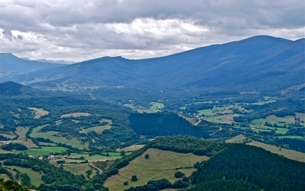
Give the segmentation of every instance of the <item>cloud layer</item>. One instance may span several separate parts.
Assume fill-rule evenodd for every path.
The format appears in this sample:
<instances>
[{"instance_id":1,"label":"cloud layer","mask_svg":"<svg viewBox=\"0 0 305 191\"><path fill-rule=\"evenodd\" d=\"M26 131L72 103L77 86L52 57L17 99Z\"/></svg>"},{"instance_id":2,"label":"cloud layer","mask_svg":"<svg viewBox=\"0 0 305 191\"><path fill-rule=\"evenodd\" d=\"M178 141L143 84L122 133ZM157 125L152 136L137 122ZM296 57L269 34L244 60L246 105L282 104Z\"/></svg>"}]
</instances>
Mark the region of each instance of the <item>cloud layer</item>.
<instances>
[{"instance_id":1,"label":"cloud layer","mask_svg":"<svg viewBox=\"0 0 305 191\"><path fill-rule=\"evenodd\" d=\"M269 35L291 39L304 38L305 22L304 2L297 0L272 0L268 1L260 0L254 1L220 0L173 0L169 1L159 0L79 0L72 1L56 0L25 0L0 0L0 52L11 52L19 56L34 59L46 58L47 59L60 60L64 59L77 61L104 56L121 56L129 58L143 58L161 56L215 43L223 43L256 35Z\"/></svg>"}]
</instances>

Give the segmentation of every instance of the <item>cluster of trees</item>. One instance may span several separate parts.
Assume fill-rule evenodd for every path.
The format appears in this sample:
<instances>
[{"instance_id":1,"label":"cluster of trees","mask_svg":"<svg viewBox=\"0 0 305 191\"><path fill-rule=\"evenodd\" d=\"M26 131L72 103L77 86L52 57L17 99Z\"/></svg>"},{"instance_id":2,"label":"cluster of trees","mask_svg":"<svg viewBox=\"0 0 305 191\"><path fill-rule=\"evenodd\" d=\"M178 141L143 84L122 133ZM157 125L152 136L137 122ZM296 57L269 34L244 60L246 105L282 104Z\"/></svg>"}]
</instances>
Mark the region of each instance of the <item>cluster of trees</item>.
<instances>
[{"instance_id":1,"label":"cluster of trees","mask_svg":"<svg viewBox=\"0 0 305 191\"><path fill-rule=\"evenodd\" d=\"M28 189L24 188L21 186L16 182L9 180L8 180L4 182L3 179L0 179L0 190L3 191L28 191Z\"/></svg>"},{"instance_id":2,"label":"cluster of trees","mask_svg":"<svg viewBox=\"0 0 305 191\"><path fill-rule=\"evenodd\" d=\"M208 138L210 133L211 133L216 129L210 126L195 126L191 125L188 121L181 117L176 114L170 113L157 113L153 114L132 114L129 116L130 124L133 129L137 134L142 135L146 135L150 137L161 136L184 135L188 135L197 137Z\"/></svg>"},{"instance_id":3,"label":"cluster of trees","mask_svg":"<svg viewBox=\"0 0 305 191\"><path fill-rule=\"evenodd\" d=\"M84 185L88 185L89 188L92 184L88 181L87 181L83 175L75 175L68 171L66 171L61 168L56 167L52 165L46 161L42 161L35 159L30 158L26 155L21 154L15 155L17 154L0 154L0 160L5 160L4 164L8 166L19 166L25 168L30 168L34 171L38 172L42 174L42 179L45 184L40 184L39 190L64 190L68 191L70 189L66 188L65 189L61 186L66 185L70 188L75 188L71 190L78 190ZM25 175L21 175L24 182L26 185L29 180Z\"/></svg>"},{"instance_id":4,"label":"cluster of trees","mask_svg":"<svg viewBox=\"0 0 305 191\"><path fill-rule=\"evenodd\" d=\"M301 151L301 152L305 152L305 141L301 139L294 139L286 138L282 138L280 139L276 139L275 142L276 145L286 148L288 148Z\"/></svg>"},{"instance_id":5,"label":"cluster of trees","mask_svg":"<svg viewBox=\"0 0 305 191\"><path fill-rule=\"evenodd\" d=\"M154 148L156 148L164 150L168 150L181 153L192 153L196 155L204 155L211 156L216 154L221 151L227 147L227 145L223 143L218 143L204 140L193 137L187 136L173 136L169 137L161 137L157 139L156 139L148 144L147 147Z\"/></svg>"},{"instance_id":6,"label":"cluster of trees","mask_svg":"<svg viewBox=\"0 0 305 191\"><path fill-rule=\"evenodd\" d=\"M265 118L270 115L275 115L279 117L289 116L295 116L295 112L301 112L305 113L305 101L303 100L298 100L286 99L288 100L283 100L267 104L261 105L252 105L254 104L246 105L244 106L246 110L251 110L253 111L242 116L234 117L234 122L248 123L254 120L255 119L261 118Z\"/></svg>"},{"instance_id":7,"label":"cluster of trees","mask_svg":"<svg viewBox=\"0 0 305 191\"><path fill-rule=\"evenodd\" d=\"M236 190L248 190L244 188L249 187L249 190L281 190L294 191L303 190L305 187L305 163L303 163L291 160L256 147L239 144L231 144L224 150L207 161L194 165L197 167L197 171L192 174L191 177L192 184L193 184L198 185L192 190L199 190L206 187L215 188L220 183L227 187L228 187L230 182L222 181L220 180L233 180L233 187L229 187L227 190L236 188Z\"/></svg>"},{"instance_id":8,"label":"cluster of trees","mask_svg":"<svg viewBox=\"0 0 305 191\"><path fill-rule=\"evenodd\" d=\"M11 144L7 144L3 147L2 148L2 149L10 151L15 149L16 150L27 150L27 147L25 145L17 143L9 143Z\"/></svg>"}]
</instances>

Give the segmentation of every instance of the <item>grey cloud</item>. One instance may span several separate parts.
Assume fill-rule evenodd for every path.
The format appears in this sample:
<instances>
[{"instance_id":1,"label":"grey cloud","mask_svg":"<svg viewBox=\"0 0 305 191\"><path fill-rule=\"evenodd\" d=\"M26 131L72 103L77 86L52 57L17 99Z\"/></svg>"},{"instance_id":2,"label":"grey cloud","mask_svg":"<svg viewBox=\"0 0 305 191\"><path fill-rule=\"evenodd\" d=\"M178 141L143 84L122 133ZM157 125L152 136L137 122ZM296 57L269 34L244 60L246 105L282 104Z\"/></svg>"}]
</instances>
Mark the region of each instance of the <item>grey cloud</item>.
<instances>
[{"instance_id":1,"label":"grey cloud","mask_svg":"<svg viewBox=\"0 0 305 191\"><path fill-rule=\"evenodd\" d=\"M298 0L274 0L266 1L262 0L252 1L228 0L173 0L169 1L159 0L82 0L68 1L54 0L50 1L46 0L35 1L31 0L24 1L20 0L2 0L0 4L0 28L3 34L0 38L0 43L6 45L0 47L0 51L9 51L4 47L9 47L11 51L24 49L24 57L30 57L29 52L33 51L33 55L48 56L49 60L58 55L66 59L82 59L82 56L107 54L123 54L132 57L140 57L144 55L158 56L214 43L226 42L260 34L275 35L286 38L299 38L304 37L304 4ZM18 31L26 34L18 34L14 36L11 31ZM25 51L26 46L30 51ZM80 56L76 58L75 54Z\"/></svg>"}]
</instances>

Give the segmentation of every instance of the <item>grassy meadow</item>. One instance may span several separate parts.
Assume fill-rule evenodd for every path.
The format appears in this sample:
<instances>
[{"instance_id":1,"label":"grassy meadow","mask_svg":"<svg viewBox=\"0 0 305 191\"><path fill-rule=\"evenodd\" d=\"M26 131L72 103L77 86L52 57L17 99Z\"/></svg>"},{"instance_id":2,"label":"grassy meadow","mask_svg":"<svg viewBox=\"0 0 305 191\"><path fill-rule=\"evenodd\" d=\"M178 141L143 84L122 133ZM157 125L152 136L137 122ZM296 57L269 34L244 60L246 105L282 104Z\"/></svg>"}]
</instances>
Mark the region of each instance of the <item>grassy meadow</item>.
<instances>
[{"instance_id":1,"label":"grassy meadow","mask_svg":"<svg viewBox=\"0 0 305 191\"><path fill-rule=\"evenodd\" d=\"M170 151L166 151L157 149L148 149L146 152L129 163L125 168L119 169L119 174L109 177L104 184L104 186L108 187L110 191L122 191L132 186L137 186L146 184L150 180L155 180L165 178L172 182L177 180L174 176L177 168L182 168L178 170L181 171L188 177L194 170L193 165L197 162L209 159L205 156L197 156L190 153L186 154L178 153ZM137 175L139 181L133 182L130 180L133 175ZM149 158L147 159L144 158L145 154L149 154ZM122 185L126 181L130 183L126 186Z\"/></svg>"},{"instance_id":2,"label":"grassy meadow","mask_svg":"<svg viewBox=\"0 0 305 191\"><path fill-rule=\"evenodd\" d=\"M34 119L38 119L41 118L41 117L49 114L49 111L44 110L43 108L30 107L28 108L34 112Z\"/></svg>"},{"instance_id":3,"label":"grassy meadow","mask_svg":"<svg viewBox=\"0 0 305 191\"><path fill-rule=\"evenodd\" d=\"M25 168L17 166L8 166L2 165L4 166L11 169L16 169L20 171L22 173L26 173L30 178L30 180L31 184L38 187L40 184L44 183L41 178L43 174L39 174L39 173L32 170L30 169L32 168Z\"/></svg>"}]
</instances>

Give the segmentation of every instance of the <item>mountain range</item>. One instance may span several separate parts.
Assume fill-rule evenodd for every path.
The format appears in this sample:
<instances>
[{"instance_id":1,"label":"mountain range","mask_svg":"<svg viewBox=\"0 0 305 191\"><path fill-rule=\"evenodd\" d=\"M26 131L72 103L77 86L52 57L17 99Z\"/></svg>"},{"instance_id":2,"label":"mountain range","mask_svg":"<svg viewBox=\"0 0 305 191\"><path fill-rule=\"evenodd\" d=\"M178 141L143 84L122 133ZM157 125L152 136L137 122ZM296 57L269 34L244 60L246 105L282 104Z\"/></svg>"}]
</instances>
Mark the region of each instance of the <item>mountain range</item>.
<instances>
[{"instance_id":1,"label":"mountain range","mask_svg":"<svg viewBox=\"0 0 305 191\"><path fill-rule=\"evenodd\" d=\"M305 39L300 39L295 41L267 36L256 36L242 40L223 44L213 45L195 49L171 55L157 58L133 60L120 57L103 57L68 65L64 65L26 60L21 59L11 54L0 54L0 81L12 80L24 84L44 89L65 89L74 90L108 88L136 88L134 89L148 88L163 92L200 92L235 91L239 92L248 91L260 91L258 92L271 91L278 92L285 89L305 83Z\"/></svg>"}]
</instances>

